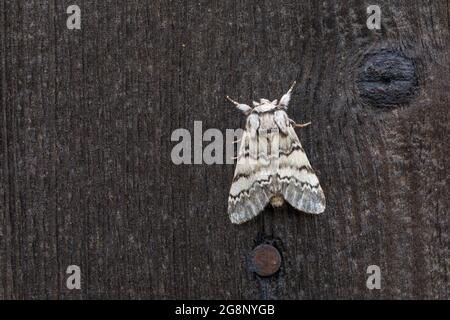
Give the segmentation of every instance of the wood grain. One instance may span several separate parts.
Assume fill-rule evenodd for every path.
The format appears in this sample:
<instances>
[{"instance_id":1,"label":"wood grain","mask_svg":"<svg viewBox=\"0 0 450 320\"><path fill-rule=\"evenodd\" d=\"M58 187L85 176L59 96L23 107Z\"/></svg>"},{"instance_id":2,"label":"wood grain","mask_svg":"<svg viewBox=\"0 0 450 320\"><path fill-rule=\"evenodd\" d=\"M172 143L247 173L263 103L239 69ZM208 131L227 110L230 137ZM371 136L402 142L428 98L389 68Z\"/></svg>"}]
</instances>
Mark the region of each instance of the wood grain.
<instances>
[{"instance_id":1,"label":"wood grain","mask_svg":"<svg viewBox=\"0 0 450 320\"><path fill-rule=\"evenodd\" d=\"M75 1L4 1L0 2L1 49L0 206L0 299L107 299L183 298L362 299L449 298L449 109L449 3L445 0L419 2L378 0L382 13L382 30L376 31L366 29L366 1L347 1L142 1L76 0L82 11L82 30L66 29L66 8ZM245 103L261 98L279 99L295 78L299 84L292 98L289 115L299 123L312 121L312 125L298 132L327 197L327 210L320 216L309 216L288 208L275 212L269 209L256 219L239 227L231 224L226 213L228 192L234 169L232 165L173 165L170 159L172 133L177 127L193 131L194 121L202 121L204 128L243 128L243 117L224 100L226 93ZM366 53L382 49L397 50L414 61L419 84L417 95L409 104L383 110L364 103L358 93L357 78ZM249 269L248 258L253 247L262 240L273 241L282 252L282 270L275 278L259 279ZM65 289L66 269L71 263L82 267L82 290ZM382 290L366 289L366 268L375 263L382 270Z\"/></svg>"}]
</instances>

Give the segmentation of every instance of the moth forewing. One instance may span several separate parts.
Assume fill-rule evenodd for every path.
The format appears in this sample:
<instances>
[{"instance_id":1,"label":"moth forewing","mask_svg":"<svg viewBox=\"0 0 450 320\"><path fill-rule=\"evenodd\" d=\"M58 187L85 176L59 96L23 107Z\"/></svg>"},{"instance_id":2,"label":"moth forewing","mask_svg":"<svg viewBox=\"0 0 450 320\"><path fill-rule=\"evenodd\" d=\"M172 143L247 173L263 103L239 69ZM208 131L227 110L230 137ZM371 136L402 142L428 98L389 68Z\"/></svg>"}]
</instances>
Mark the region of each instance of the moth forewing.
<instances>
[{"instance_id":1,"label":"moth forewing","mask_svg":"<svg viewBox=\"0 0 450 320\"><path fill-rule=\"evenodd\" d=\"M262 211L269 202L268 193L269 195L268 187L270 184L270 170L267 170L267 165L271 162L258 161L257 154L257 146L256 139L251 138L250 133L246 130L243 134L233 181L230 191L228 205L228 211L231 221L238 224L249 220ZM250 148L254 150L255 158L251 155Z\"/></svg>"},{"instance_id":2,"label":"moth forewing","mask_svg":"<svg viewBox=\"0 0 450 320\"><path fill-rule=\"evenodd\" d=\"M325 208L325 197L321 187L319 181L312 168L293 127L289 127L287 136L281 135L281 154L278 175L280 180L282 193L284 199L297 209L309 213L317 214L323 212Z\"/></svg>"}]
</instances>

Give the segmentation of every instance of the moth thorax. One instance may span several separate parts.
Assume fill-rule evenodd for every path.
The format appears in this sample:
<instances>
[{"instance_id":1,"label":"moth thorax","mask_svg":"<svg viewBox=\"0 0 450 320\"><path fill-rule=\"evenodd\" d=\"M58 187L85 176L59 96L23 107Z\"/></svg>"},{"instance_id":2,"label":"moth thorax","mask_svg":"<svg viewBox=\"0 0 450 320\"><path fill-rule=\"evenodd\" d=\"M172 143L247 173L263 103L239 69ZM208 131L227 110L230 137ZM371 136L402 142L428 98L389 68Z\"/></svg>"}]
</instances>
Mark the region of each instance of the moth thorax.
<instances>
[{"instance_id":1,"label":"moth thorax","mask_svg":"<svg viewBox=\"0 0 450 320\"><path fill-rule=\"evenodd\" d=\"M270 200L271 205L274 207L281 207L284 203L284 198L280 195L274 195Z\"/></svg>"}]
</instances>

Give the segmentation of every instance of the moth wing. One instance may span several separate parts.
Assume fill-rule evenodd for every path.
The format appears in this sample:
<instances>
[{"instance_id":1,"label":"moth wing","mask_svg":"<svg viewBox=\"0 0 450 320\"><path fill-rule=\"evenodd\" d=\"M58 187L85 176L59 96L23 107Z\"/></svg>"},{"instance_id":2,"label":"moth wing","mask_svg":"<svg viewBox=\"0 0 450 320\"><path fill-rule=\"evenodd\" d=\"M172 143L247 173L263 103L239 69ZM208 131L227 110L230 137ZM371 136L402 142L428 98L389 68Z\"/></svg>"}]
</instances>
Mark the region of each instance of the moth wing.
<instances>
[{"instance_id":1,"label":"moth wing","mask_svg":"<svg viewBox=\"0 0 450 320\"><path fill-rule=\"evenodd\" d=\"M236 167L230 191L228 202L228 213L232 223L239 224L246 222L259 214L266 207L270 200L271 193L270 188L273 178L273 172L269 159L262 154L259 154L257 150L253 150L250 145L255 146L261 143L266 143L260 138L258 134L251 134L247 129L243 134L240 145Z\"/></svg>"},{"instance_id":2,"label":"moth wing","mask_svg":"<svg viewBox=\"0 0 450 320\"><path fill-rule=\"evenodd\" d=\"M278 170L278 176L282 194L285 200L297 209L307 213L316 214L322 213L325 209L325 197L316 175L310 164L305 152L293 127L289 126L287 129L287 134L280 134L280 158Z\"/></svg>"}]
</instances>

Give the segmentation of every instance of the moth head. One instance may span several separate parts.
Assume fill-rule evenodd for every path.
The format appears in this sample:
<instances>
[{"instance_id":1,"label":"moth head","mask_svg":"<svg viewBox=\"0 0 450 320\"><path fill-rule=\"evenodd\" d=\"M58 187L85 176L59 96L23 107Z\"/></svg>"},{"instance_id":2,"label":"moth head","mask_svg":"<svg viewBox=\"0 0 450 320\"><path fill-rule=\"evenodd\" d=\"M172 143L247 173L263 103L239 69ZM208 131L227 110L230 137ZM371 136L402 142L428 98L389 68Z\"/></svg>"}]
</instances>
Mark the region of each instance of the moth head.
<instances>
[{"instance_id":1,"label":"moth head","mask_svg":"<svg viewBox=\"0 0 450 320\"><path fill-rule=\"evenodd\" d=\"M256 108L260 106L266 105L270 105L277 106L278 102L278 100L276 99L272 101L271 101L267 99L262 98L261 100L260 98L260 102L253 101L253 105L255 109Z\"/></svg>"}]
</instances>

